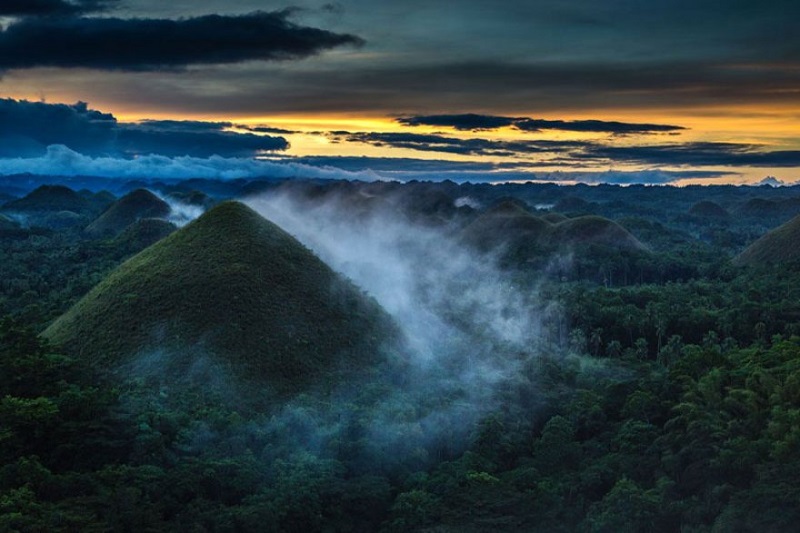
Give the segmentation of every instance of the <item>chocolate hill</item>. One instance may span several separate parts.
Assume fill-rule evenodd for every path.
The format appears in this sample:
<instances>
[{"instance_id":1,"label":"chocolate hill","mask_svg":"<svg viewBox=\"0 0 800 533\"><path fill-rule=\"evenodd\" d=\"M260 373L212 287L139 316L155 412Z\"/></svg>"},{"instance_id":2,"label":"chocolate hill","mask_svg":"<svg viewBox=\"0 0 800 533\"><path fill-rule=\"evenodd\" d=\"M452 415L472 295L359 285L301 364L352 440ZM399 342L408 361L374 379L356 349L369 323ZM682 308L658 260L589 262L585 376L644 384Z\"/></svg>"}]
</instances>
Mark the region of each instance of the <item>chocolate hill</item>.
<instances>
[{"instance_id":1,"label":"chocolate hill","mask_svg":"<svg viewBox=\"0 0 800 533\"><path fill-rule=\"evenodd\" d=\"M86 227L85 232L96 236L109 235L116 235L138 220L146 218L165 218L169 216L171 210L168 204L146 189L137 189L127 194L115 202L102 213L99 217Z\"/></svg>"},{"instance_id":2,"label":"chocolate hill","mask_svg":"<svg viewBox=\"0 0 800 533\"><path fill-rule=\"evenodd\" d=\"M295 392L307 385L338 380L337 376L361 370L380 359L385 340L397 337L395 325L379 305L331 269L289 234L237 201L220 204L189 225L167 237L125 262L44 332L44 336L74 354L91 359L94 364L113 369L155 352L166 355L165 367L176 368L190 366L197 354L206 354L236 376L280 392Z\"/></svg>"},{"instance_id":3,"label":"chocolate hill","mask_svg":"<svg viewBox=\"0 0 800 533\"><path fill-rule=\"evenodd\" d=\"M784 224L772 230L754 242L733 260L734 264L745 266L785 266L791 263L797 265L800 261L800 214Z\"/></svg>"}]
</instances>

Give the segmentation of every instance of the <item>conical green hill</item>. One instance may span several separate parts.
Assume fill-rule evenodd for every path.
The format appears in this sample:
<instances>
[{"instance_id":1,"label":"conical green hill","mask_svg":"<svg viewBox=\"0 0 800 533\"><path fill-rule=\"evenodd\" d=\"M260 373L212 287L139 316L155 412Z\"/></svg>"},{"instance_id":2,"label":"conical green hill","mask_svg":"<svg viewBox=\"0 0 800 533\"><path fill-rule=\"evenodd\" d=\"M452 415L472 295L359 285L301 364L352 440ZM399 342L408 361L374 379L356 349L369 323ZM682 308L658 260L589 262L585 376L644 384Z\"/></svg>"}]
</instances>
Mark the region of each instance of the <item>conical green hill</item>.
<instances>
[{"instance_id":1,"label":"conical green hill","mask_svg":"<svg viewBox=\"0 0 800 533\"><path fill-rule=\"evenodd\" d=\"M516 204L505 202L491 208L470 223L463 231L462 236L464 241L483 251L487 251L512 241L517 242L538 243L549 235L551 224L544 220L532 214Z\"/></svg>"},{"instance_id":2,"label":"conical green hill","mask_svg":"<svg viewBox=\"0 0 800 533\"><path fill-rule=\"evenodd\" d=\"M778 203L774 201L761 198L752 198L742 205L737 211L738 215L758 217L767 216L772 216L781 209Z\"/></svg>"},{"instance_id":3,"label":"conical green hill","mask_svg":"<svg viewBox=\"0 0 800 533\"><path fill-rule=\"evenodd\" d=\"M67 187L59 185L42 185L24 197L7 203L3 206L3 210L19 212L50 212L69 211L80 214L85 214L93 210L92 204L78 193Z\"/></svg>"},{"instance_id":4,"label":"conical green hill","mask_svg":"<svg viewBox=\"0 0 800 533\"><path fill-rule=\"evenodd\" d=\"M378 360L384 340L395 335L394 325L380 306L332 270L290 235L239 202L223 202L195 221L128 260L46 330L43 335L72 353L92 359L98 365L113 369L156 351L169 354L169 363L190 364L195 354L208 354L234 374L288 393L337 373L358 369Z\"/></svg>"},{"instance_id":5,"label":"conical green hill","mask_svg":"<svg viewBox=\"0 0 800 533\"><path fill-rule=\"evenodd\" d=\"M168 204L146 189L138 189L129 193L115 202L86 228L86 232L95 235L116 235L135 222L143 218L163 218L169 216L171 210Z\"/></svg>"},{"instance_id":6,"label":"conical green hill","mask_svg":"<svg viewBox=\"0 0 800 533\"><path fill-rule=\"evenodd\" d=\"M599 216L590 215L565 220L555 225L551 238L553 243L561 246L566 245L592 244L625 250L644 250L645 246L624 228L612 220Z\"/></svg>"},{"instance_id":7,"label":"conical green hill","mask_svg":"<svg viewBox=\"0 0 800 533\"><path fill-rule=\"evenodd\" d=\"M490 206L485 213L495 216L517 216L532 215L525 203L515 198L503 198Z\"/></svg>"},{"instance_id":8,"label":"conical green hill","mask_svg":"<svg viewBox=\"0 0 800 533\"><path fill-rule=\"evenodd\" d=\"M767 233L753 243L734 259L734 263L743 266L785 266L789 264L800 265L800 214L789 221Z\"/></svg>"}]
</instances>

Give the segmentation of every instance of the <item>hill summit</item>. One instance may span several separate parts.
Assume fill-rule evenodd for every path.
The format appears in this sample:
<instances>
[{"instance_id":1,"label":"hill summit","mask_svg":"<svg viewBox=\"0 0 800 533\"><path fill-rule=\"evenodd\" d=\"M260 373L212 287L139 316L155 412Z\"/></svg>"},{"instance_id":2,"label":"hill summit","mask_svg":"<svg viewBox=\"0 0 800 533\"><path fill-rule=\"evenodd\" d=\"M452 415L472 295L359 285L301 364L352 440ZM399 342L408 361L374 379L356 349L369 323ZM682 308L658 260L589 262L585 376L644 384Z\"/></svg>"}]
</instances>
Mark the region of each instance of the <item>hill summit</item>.
<instances>
[{"instance_id":1,"label":"hill summit","mask_svg":"<svg viewBox=\"0 0 800 533\"><path fill-rule=\"evenodd\" d=\"M379 305L331 269L286 232L239 202L225 202L208 211L203 216L125 262L44 332L44 336L64 347L68 352L93 359L93 363L114 369L155 352L166 354L168 367L184 368L199 354L206 354L237 376L289 393L311 383L330 382L335 374L357 370L379 358L384 341L396 335L395 325Z\"/></svg>"},{"instance_id":2,"label":"hill summit","mask_svg":"<svg viewBox=\"0 0 800 533\"><path fill-rule=\"evenodd\" d=\"M116 235L138 220L146 218L164 218L170 215L171 210L168 204L146 189L137 189L127 194L115 202L86 228L87 233L95 235Z\"/></svg>"},{"instance_id":3,"label":"hill summit","mask_svg":"<svg viewBox=\"0 0 800 533\"><path fill-rule=\"evenodd\" d=\"M22 212L53 212L68 211L79 214L84 214L92 211L93 207L89 201L68 187L60 185L42 185L22 198L8 202L3 206L3 210Z\"/></svg>"}]
</instances>

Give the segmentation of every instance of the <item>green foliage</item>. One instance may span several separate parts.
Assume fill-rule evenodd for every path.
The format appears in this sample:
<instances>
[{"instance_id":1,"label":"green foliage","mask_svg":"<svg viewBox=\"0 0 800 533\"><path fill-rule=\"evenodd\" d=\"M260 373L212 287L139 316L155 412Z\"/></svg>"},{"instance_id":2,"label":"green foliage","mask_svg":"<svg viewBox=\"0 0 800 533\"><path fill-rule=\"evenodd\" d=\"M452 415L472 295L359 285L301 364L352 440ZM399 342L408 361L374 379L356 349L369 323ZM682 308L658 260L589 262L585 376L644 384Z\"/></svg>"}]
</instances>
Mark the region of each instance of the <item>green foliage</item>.
<instances>
[{"instance_id":1,"label":"green foliage","mask_svg":"<svg viewBox=\"0 0 800 533\"><path fill-rule=\"evenodd\" d=\"M165 228L143 220L116 240L94 240L74 229L47 230L13 227L0 231L0 309L17 319L0 321L0 531L688 531L699 532L796 531L800 515L800 277L793 269L733 268L727 258L796 210L789 190L608 188L604 186L569 191L586 199L562 204L617 219L651 250L648 254L590 247L596 218L536 217L519 201L495 205L495 215L508 218L502 227L532 237L507 250L521 257L544 249L536 231L564 224L585 236L572 267L542 281L531 269L518 272L519 289L553 304L543 316L541 353L529 360L520 355L518 372L501 383L480 421L465 428L463 397L432 398L401 383L373 378L383 369L369 365L385 318L369 300L333 276L294 241L232 203L131 260L84 301L73 318L74 338L105 337L96 358L67 356L34 334L103 278L129 254L159 237ZM155 308L168 320L155 344L163 348L178 334L187 343L188 331L214 331L219 322L231 329L215 340L235 348L245 368L295 377L329 363L346 339L367 335L363 354L338 360L373 371L368 386L358 381L348 393L311 392L270 411L246 405L231 389L230 369L199 348L191 353L191 373L164 373L164 357L138 358L127 377L104 375L120 346L141 342L138 331L160 331L148 322ZM276 316L243 312L259 305L261 295L274 296L295 327L285 352L275 342L268 355L283 354L274 368L260 350L267 340L247 336L282 326ZM485 202L512 193L530 203L554 203L567 193L557 187L469 186L462 192ZM410 212L438 216L448 213L448 195L433 190ZM711 199L736 217L685 215L692 205ZM332 283L346 312L324 311ZM270 258L255 253L254 239L271 242ZM298 319L300 308L326 318L311 322ZM373 184L374 191L398 191L398 184ZM169 322L188 315L192 320L173 329ZM178 388L176 375L190 376Z\"/></svg>"}]
</instances>

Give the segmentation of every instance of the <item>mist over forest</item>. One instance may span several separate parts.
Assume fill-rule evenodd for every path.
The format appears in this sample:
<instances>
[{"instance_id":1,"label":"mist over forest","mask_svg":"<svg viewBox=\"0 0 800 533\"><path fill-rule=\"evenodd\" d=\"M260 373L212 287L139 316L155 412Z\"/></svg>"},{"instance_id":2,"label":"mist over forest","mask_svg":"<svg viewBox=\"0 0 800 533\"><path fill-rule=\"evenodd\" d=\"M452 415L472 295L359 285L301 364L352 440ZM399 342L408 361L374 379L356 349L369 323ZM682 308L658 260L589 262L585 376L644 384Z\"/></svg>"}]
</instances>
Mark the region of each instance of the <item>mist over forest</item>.
<instances>
[{"instance_id":1,"label":"mist over forest","mask_svg":"<svg viewBox=\"0 0 800 533\"><path fill-rule=\"evenodd\" d=\"M668 187L315 180L311 179L191 180L0 178L0 366L0 524L8 531L138 530L259 531L792 531L799 512L797 493L797 363L800 351L796 241L800 196L796 187Z\"/></svg>"}]
</instances>

